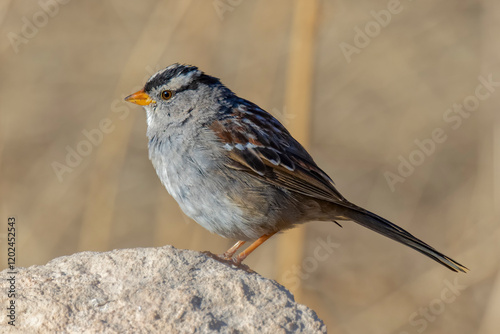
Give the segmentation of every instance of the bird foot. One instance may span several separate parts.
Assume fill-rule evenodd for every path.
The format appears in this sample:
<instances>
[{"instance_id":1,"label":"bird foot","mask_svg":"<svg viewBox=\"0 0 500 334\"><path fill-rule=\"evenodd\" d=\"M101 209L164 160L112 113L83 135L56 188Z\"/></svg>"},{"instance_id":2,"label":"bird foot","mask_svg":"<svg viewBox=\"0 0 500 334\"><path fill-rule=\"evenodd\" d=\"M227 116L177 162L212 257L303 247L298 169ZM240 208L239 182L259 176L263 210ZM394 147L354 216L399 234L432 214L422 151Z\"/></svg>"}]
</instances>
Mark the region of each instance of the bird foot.
<instances>
[{"instance_id":1,"label":"bird foot","mask_svg":"<svg viewBox=\"0 0 500 334\"><path fill-rule=\"evenodd\" d=\"M201 253L204 254L222 263L229 265L229 266L238 268L246 271L250 273L254 272L250 267L240 262L242 261L237 259L239 258L237 257L228 257L227 255L223 254L214 254L208 251L205 251Z\"/></svg>"}]
</instances>

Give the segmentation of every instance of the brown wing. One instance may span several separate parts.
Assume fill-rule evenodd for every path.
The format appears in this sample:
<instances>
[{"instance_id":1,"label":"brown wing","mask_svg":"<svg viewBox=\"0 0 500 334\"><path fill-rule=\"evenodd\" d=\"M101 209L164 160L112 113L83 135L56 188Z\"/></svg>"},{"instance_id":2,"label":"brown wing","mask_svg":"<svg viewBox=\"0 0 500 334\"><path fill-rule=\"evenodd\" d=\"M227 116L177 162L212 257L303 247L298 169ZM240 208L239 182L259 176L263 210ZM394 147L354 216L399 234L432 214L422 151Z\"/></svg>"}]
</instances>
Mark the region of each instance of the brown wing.
<instances>
[{"instance_id":1,"label":"brown wing","mask_svg":"<svg viewBox=\"0 0 500 334\"><path fill-rule=\"evenodd\" d=\"M319 168L304 148L295 140L278 120L257 106L245 100L241 100L239 105L232 108L228 114L220 120L213 122L210 128L220 139L228 153L229 160L228 167L248 172L254 176L271 184L311 197L333 202L346 202L343 196L335 189L334 184L327 174Z\"/></svg>"}]
</instances>

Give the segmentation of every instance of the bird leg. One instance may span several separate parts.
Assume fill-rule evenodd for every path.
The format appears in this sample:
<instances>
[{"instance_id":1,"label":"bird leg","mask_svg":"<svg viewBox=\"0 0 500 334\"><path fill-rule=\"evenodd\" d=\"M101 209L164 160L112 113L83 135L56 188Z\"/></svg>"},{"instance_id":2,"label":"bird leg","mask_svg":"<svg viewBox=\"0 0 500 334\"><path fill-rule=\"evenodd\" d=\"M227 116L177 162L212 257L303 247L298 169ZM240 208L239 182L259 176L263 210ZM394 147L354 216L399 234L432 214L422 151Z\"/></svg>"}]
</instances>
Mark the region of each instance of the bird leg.
<instances>
[{"instance_id":1,"label":"bird leg","mask_svg":"<svg viewBox=\"0 0 500 334\"><path fill-rule=\"evenodd\" d=\"M259 246L276 233L277 232L272 232L272 233L264 235L258 239L242 252L232 261L236 264L239 264L251 253ZM232 247L233 249L236 245ZM242 245L242 244L238 246L238 247Z\"/></svg>"},{"instance_id":2,"label":"bird leg","mask_svg":"<svg viewBox=\"0 0 500 334\"><path fill-rule=\"evenodd\" d=\"M224 258L223 259L227 260L231 259L236 252L245 242L240 240L241 241L236 242L233 246L224 253L218 257Z\"/></svg>"}]
</instances>

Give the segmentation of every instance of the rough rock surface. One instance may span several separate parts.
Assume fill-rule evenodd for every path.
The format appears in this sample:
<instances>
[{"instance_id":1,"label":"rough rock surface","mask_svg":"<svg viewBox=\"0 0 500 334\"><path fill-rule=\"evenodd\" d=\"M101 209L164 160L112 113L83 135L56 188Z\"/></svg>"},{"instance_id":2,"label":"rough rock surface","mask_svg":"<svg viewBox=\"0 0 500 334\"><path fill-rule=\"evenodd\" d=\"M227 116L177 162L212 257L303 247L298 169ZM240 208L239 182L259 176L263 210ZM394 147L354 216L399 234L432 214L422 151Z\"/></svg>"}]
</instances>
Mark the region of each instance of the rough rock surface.
<instances>
[{"instance_id":1,"label":"rough rock surface","mask_svg":"<svg viewBox=\"0 0 500 334\"><path fill-rule=\"evenodd\" d=\"M276 282L216 260L204 254L166 246L161 248L123 249L104 253L85 252L55 259L43 266L34 266L27 268L17 268L15 287L16 327L8 325L6 306L10 301L6 293L10 286L8 270L0 271L0 333L180 333L325 333L326 328L315 312L296 302L290 292Z\"/></svg>"}]
</instances>

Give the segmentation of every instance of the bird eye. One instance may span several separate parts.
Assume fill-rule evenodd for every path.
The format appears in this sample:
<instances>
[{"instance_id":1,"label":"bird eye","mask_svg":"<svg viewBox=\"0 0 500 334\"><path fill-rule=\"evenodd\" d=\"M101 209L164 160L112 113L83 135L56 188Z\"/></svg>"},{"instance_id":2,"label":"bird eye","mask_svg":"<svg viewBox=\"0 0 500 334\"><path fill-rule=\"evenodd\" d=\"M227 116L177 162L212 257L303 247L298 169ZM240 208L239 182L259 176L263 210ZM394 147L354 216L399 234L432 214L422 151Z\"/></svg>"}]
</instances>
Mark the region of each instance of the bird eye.
<instances>
[{"instance_id":1,"label":"bird eye","mask_svg":"<svg viewBox=\"0 0 500 334\"><path fill-rule=\"evenodd\" d=\"M172 91L168 90L165 90L161 92L161 98L164 100L169 100L173 95Z\"/></svg>"}]
</instances>

